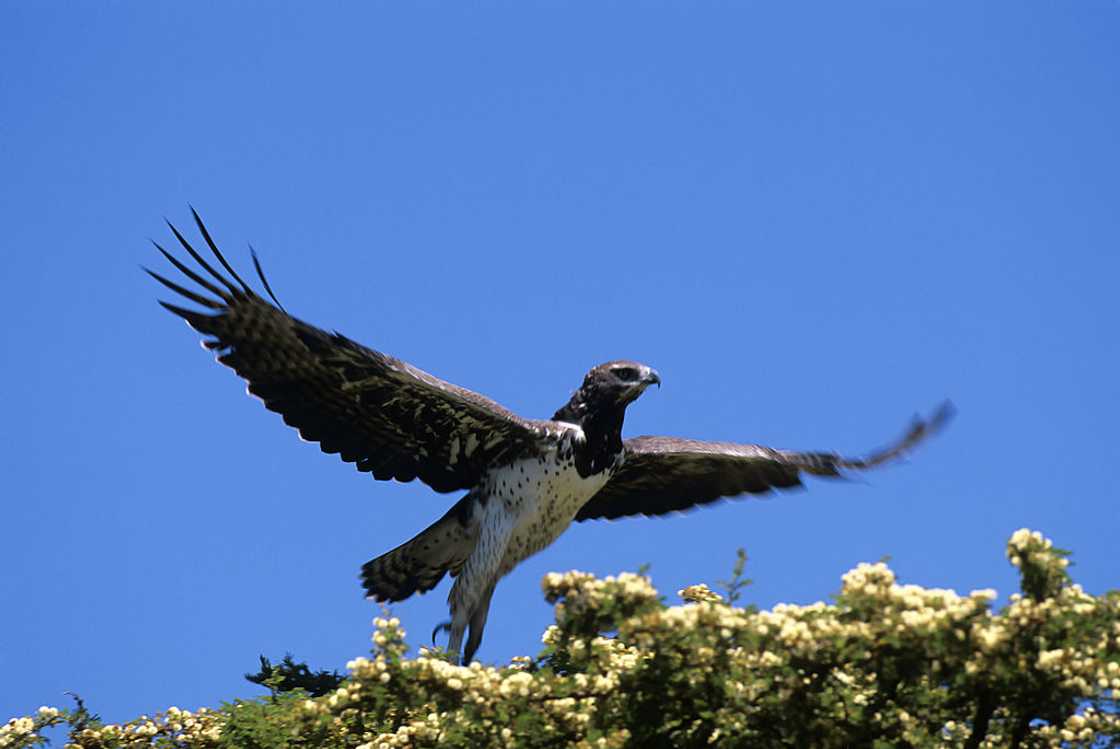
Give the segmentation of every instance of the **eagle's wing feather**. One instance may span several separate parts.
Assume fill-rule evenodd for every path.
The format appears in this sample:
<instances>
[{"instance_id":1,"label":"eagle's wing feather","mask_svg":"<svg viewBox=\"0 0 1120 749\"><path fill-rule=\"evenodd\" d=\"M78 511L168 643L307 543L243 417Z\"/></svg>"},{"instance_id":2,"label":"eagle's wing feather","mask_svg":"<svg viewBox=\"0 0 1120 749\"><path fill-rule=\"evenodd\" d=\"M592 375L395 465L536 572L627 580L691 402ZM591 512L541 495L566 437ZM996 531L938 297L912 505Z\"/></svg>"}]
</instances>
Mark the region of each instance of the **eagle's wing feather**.
<instances>
[{"instance_id":1,"label":"eagle's wing feather","mask_svg":"<svg viewBox=\"0 0 1120 749\"><path fill-rule=\"evenodd\" d=\"M625 440L626 459L620 470L578 512L576 520L603 518L609 519L638 514L650 516L685 510L724 498L748 493L757 494L801 485L801 473L827 477L840 477L846 472L869 469L899 457L942 426L953 414L952 404L944 403L929 420L916 419L906 434L898 441L863 458L846 458L834 453L786 451L757 445L703 441L661 436L645 436Z\"/></svg>"},{"instance_id":2,"label":"eagle's wing feather","mask_svg":"<svg viewBox=\"0 0 1120 749\"><path fill-rule=\"evenodd\" d=\"M148 270L161 284L212 312L207 314L160 301L165 308L184 319L197 331L211 337L203 344L219 353L218 361L232 368L248 382L248 390L309 441L318 442L323 452L334 453L380 480L408 481L417 478L440 492L465 489L475 485L488 465L510 457L531 452L546 433L545 423L522 418L481 395L456 386L380 352L365 347L337 333L329 333L293 317L256 294L230 267L195 213L195 220L214 257L236 282L230 281L195 251L179 231L171 227L178 241L209 279L156 245L173 266L214 297L197 293ZM257 265L267 292L275 300Z\"/></svg>"}]
</instances>

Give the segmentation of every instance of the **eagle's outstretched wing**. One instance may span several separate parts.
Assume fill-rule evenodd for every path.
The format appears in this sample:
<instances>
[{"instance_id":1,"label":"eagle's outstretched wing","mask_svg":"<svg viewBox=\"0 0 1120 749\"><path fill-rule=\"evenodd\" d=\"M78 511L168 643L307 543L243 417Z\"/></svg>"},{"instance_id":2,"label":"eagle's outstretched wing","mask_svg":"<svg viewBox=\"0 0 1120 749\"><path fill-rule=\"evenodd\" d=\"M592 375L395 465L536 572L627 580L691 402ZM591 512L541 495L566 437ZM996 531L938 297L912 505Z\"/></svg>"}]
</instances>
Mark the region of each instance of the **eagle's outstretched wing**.
<instances>
[{"instance_id":1,"label":"eagle's outstretched wing","mask_svg":"<svg viewBox=\"0 0 1120 749\"><path fill-rule=\"evenodd\" d=\"M653 516L687 509L744 493L761 494L776 488L788 488L801 485L801 472L824 477L841 477L845 471L869 469L898 457L940 428L952 415L954 408L946 401L927 422L917 418L907 433L894 444L859 459L846 458L834 453L785 451L756 445L702 441L670 437L644 436L624 441L627 456L623 466L600 491L582 507L575 520L609 519L638 514Z\"/></svg>"},{"instance_id":2,"label":"eagle's outstretched wing","mask_svg":"<svg viewBox=\"0 0 1120 749\"><path fill-rule=\"evenodd\" d=\"M522 418L481 395L446 382L394 358L365 347L337 333L329 333L290 316L280 308L254 255L253 261L264 287L276 306L254 293L222 256L198 216L192 209L198 229L215 257L233 280L223 276L194 249L173 225L175 237L200 268L192 269L157 244L157 249L180 271L216 299L183 287L145 268L161 284L210 311L198 312L160 301L161 305L187 321L197 331L211 337L203 345L218 352L218 359L248 381L248 391L262 400L267 408L276 412L306 440L319 443L323 452L334 453L380 480L410 481L416 477L440 493L463 489L475 485L487 466L509 455L531 453L546 430L544 423Z\"/></svg>"}]
</instances>

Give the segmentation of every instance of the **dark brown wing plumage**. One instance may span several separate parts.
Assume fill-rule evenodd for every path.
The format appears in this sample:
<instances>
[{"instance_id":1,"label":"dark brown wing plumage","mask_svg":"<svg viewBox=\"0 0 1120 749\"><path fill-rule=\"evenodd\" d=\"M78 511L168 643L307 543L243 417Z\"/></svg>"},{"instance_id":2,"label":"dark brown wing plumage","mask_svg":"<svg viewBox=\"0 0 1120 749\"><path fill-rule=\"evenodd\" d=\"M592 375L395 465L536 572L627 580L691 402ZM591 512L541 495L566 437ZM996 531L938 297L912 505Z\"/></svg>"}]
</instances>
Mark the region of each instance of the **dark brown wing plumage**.
<instances>
[{"instance_id":1,"label":"dark brown wing plumage","mask_svg":"<svg viewBox=\"0 0 1120 749\"><path fill-rule=\"evenodd\" d=\"M156 244L157 249L181 272L212 296L188 289L148 270L161 284L208 310L200 313L161 301L162 305L208 337L205 346L219 353L218 360L247 380L249 392L259 397L268 409L277 412L306 439L381 480L410 481L416 477L440 493L464 489L476 484L486 467L507 458L533 452L544 430L540 423L521 418L487 398L444 381L396 359L296 319L256 294L224 259L196 213L193 218L213 255L234 281L221 274L172 226L173 234L202 272L193 269ZM258 273L270 297L275 300L257 264Z\"/></svg>"},{"instance_id":2,"label":"dark brown wing plumage","mask_svg":"<svg viewBox=\"0 0 1120 749\"><path fill-rule=\"evenodd\" d=\"M942 426L953 414L952 404L944 403L927 422L918 418L901 440L864 458L846 458L834 453L785 451L756 445L702 441L669 437L643 436L624 441L627 457L621 469L577 514L576 520L603 518L609 519L638 514L653 516L678 511L747 493L757 494L801 485L801 473L827 477L841 476L844 472L869 469L899 457Z\"/></svg>"}]
</instances>

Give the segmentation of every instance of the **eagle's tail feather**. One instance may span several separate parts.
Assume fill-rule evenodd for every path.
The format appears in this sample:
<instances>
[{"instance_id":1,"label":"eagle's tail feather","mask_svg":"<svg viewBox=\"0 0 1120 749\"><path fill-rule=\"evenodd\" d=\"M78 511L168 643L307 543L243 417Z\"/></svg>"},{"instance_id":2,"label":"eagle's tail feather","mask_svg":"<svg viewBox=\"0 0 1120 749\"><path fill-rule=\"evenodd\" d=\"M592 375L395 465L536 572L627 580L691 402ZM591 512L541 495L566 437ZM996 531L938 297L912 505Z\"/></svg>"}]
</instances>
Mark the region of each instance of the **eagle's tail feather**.
<instances>
[{"instance_id":1,"label":"eagle's tail feather","mask_svg":"<svg viewBox=\"0 0 1120 749\"><path fill-rule=\"evenodd\" d=\"M401 601L418 592L423 593L435 587L447 573L457 574L472 550L475 541L470 512L474 503L471 495L467 495L448 511L442 518L409 541L363 565L361 577L368 598L379 602Z\"/></svg>"}]
</instances>

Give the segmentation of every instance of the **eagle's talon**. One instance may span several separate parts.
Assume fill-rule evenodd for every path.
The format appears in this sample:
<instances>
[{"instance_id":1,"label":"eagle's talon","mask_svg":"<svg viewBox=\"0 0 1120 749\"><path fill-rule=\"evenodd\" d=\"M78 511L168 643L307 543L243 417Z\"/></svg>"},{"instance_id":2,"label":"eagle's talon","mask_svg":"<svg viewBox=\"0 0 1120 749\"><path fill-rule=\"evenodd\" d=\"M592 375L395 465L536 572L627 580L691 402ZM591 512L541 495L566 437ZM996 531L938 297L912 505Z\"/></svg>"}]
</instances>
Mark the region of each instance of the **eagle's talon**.
<instances>
[{"instance_id":1,"label":"eagle's talon","mask_svg":"<svg viewBox=\"0 0 1120 749\"><path fill-rule=\"evenodd\" d=\"M443 622L436 625L432 632L431 637L432 644L435 646L437 634L441 631L450 633L451 629L451 622L450 620Z\"/></svg>"}]
</instances>

